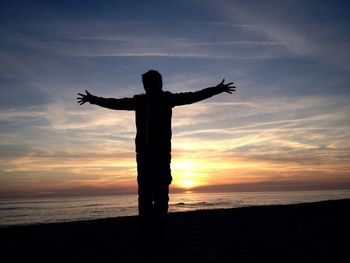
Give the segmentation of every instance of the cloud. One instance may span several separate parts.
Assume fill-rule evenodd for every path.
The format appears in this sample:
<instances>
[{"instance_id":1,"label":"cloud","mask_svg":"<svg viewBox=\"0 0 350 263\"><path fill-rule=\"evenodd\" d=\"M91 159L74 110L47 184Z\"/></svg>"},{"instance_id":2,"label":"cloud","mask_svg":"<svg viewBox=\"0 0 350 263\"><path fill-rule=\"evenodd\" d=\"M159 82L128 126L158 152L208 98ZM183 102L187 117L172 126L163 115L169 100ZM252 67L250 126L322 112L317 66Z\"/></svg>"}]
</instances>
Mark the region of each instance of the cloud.
<instances>
[{"instance_id":1,"label":"cloud","mask_svg":"<svg viewBox=\"0 0 350 263\"><path fill-rule=\"evenodd\" d=\"M350 145L343 140L348 137L350 109L345 99L333 98L318 97L293 99L283 98L269 100L251 101L247 103L227 103L221 104L217 102L194 105L189 112L188 119L182 120L176 120L177 114L174 115L176 126L174 134L174 146L175 158L193 158L206 159L217 166L217 171L222 168L230 170L226 164L230 162L244 164L239 168L243 170L261 162L263 169L280 171L284 174L296 169L302 172L312 169L337 172L345 171L349 168L347 164L349 156ZM224 112L232 112L233 116L221 114ZM240 112L233 110L241 106ZM261 174L261 170L257 169L256 174ZM186 116L185 108L182 113ZM242 174L242 170L237 173Z\"/></svg>"},{"instance_id":2,"label":"cloud","mask_svg":"<svg viewBox=\"0 0 350 263\"><path fill-rule=\"evenodd\" d=\"M238 26L234 27L219 23L183 22L177 22L161 24L157 22L139 21L112 21L108 20L96 21L73 21L67 22L63 21L49 20L46 24L38 23L23 25L18 29L14 28L7 29L5 45L13 44L39 52L53 52L61 55L77 57L158 57L185 58L222 59L262 59L269 58L274 55L282 43L267 41L245 39L241 32L242 27ZM39 39L33 28L41 33Z\"/></svg>"},{"instance_id":3,"label":"cloud","mask_svg":"<svg viewBox=\"0 0 350 263\"><path fill-rule=\"evenodd\" d=\"M259 37L268 42L275 42L281 44L285 50L282 54L280 49L276 50L280 55L285 56L290 55L316 58L323 63L330 66L335 66L345 70L349 70L349 65L347 62L349 59L348 50L350 46L347 35L348 21L337 21L335 17L330 21L320 23L317 18L311 14L307 17L305 13L300 12L301 7L310 12L313 12L307 2L297 4L290 2L267 1L263 3L254 0L253 7L251 3L245 3L237 1L219 1L219 6L215 1L215 5L226 14L226 18L234 24L246 24L251 25L241 28L253 36ZM333 5L321 4L319 6L320 16L329 14L329 8L337 8Z\"/></svg>"}]
</instances>

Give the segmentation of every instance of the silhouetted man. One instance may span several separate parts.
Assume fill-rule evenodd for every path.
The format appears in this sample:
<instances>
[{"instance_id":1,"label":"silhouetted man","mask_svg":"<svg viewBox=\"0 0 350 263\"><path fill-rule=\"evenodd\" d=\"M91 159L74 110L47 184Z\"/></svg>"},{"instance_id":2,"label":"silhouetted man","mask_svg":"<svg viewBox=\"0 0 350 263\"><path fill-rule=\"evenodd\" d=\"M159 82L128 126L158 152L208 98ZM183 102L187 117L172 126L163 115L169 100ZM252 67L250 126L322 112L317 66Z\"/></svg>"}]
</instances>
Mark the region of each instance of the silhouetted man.
<instances>
[{"instance_id":1,"label":"silhouetted man","mask_svg":"<svg viewBox=\"0 0 350 263\"><path fill-rule=\"evenodd\" d=\"M81 105L87 102L103 107L116 110L127 110L136 112L136 121L137 131L135 143L136 143L136 148L138 192L139 196L139 212L140 220L144 230L153 232L152 226L156 226L156 229L161 229L166 223L168 207L168 200L169 186L172 181L171 170L170 166L171 160L171 141L172 133L171 129L172 107L191 104L208 98L223 92L232 93L235 89L232 82L224 85L224 80L216 86L207 88L196 92L178 93L174 94L170 92L162 90L163 83L161 73L151 70L142 75L142 80L146 94L136 95L132 98L124 98L120 99L96 97L86 91L86 94L78 93L78 103Z\"/></svg>"}]
</instances>

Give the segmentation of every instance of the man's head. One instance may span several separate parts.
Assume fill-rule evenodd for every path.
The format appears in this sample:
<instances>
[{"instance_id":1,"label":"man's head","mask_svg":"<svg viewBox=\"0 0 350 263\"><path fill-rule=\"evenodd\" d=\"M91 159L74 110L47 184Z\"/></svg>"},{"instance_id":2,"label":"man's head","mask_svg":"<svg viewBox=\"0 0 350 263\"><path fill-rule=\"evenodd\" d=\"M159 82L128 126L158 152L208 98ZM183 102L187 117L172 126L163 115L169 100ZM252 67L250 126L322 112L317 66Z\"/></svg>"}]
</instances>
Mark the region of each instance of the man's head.
<instances>
[{"instance_id":1,"label":"man's head","mask_svg":"<svg viewBox=\"0 0 350 263\"><path fill-rule=\"evenodd\" d=\"M151 94L159 93L162 89L163 84L162 81L162 77L160 73L154 70L150 70L143 74L142 75L142 80L146 93Z\"/></svg>"}]
</instances>

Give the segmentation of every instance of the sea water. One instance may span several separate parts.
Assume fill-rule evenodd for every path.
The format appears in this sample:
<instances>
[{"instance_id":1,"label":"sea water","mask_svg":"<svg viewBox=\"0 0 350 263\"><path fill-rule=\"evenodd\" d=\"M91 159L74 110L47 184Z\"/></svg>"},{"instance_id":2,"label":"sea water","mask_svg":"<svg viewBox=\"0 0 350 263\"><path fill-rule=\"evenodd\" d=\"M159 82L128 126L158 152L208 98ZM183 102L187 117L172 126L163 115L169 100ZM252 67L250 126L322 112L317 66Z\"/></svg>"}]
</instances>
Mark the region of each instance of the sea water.
<instances>
[{"instance_id":1,"label":"sea water","mask_svg":"<svg viewBox=\"0 0 350 263\"><path fill-rule=\"evenodd\" d=\"M116 195L112 196L66 197L0 200L0 226L3 227L11 225L36 224L59 222L65 222L83 220L88 220L102 218L128 216L137 215L137 195ZM299 191L277 192L246 192L224 193L194 193L170 194L169 212L180 212L207 209L229 208L268 205L291 204L350 198L350 190L336 190L332 191Z\"/></svg>"}]
</instances>

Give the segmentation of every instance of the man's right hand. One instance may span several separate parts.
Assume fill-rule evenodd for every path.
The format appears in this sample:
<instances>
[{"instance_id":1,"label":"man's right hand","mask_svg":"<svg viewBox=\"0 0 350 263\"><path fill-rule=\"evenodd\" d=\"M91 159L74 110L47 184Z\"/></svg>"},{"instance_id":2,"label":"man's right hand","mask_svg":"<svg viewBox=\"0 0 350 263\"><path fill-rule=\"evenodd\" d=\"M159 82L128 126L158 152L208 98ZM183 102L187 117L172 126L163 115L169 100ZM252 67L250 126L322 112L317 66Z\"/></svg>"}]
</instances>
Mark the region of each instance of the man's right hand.
<instances>
[{"instance_id":1,"label":"man's right hand","mask_svg":"<svg viewBox=\"0 0 350 263\"><path fill-rule=\"evenodd\" d=\"M82 105L87 102L90 102L91 103L93 99L94 97L96 97L91 94L86 90L85 89L86 94L78 93L79 96L81 96L81 97L77 97L78 102L76 103L80 103L78 104Z\"/></svg>"},{"instance_id":2,"label":"man's right hand","mask_svg":"<svg viewBox=\"0 0 350 263\"><path fill-rule=\"evenodd\" d=\"M223 91L221 92L226 92L232 94L236 89L236 87L231 85L233 85L233 82L232 82L225 84L225 79L223 79L216 87L220 89L221 90Z\"/></svg>"}]
</instances>

